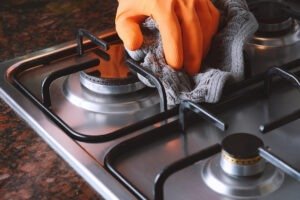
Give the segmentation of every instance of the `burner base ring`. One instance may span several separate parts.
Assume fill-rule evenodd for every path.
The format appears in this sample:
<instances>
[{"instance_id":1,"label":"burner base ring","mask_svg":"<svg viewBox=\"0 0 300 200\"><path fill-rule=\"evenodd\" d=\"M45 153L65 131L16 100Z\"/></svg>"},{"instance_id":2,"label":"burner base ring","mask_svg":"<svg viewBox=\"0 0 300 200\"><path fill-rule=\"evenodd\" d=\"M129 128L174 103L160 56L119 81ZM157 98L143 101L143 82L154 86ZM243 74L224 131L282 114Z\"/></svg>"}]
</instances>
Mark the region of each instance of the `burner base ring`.
<instances>
[{"instance_id":1,"label":"burner base ring","mask_svg":"<svg viewBox=\"0 0 300 200\"><path fill-rule=\"evenodd\" d=\"M150 107L157 107L159 110L160 101L156 91L152 89L148 88L141 89L139 92L133 93L129 93L114 95L99 94L91 91L83 86L79 81L80 77L80 73L76 73L68 76L64 81L62 89L62 93L65 98L74 105L78 107L95 113L118 114L144 112L143 110Z\"/></svg>"},{"instance_id":2,"label":"burner base ring","mask_svg":"<svg viewBox=\"0 0 300 200\"><path fill-rule=\"evenodd\" d=\"M260 197L266 195L275 191L281 186L284 180L284 174L279 170L267 163L265 169L261 174L254 176L246 177L230 176L225 173L222 169L220 165L220 155L218 155L213 158L207 161L204 166L202 172L202 177L205 183L208 187L216 192L221 194L227 196L235 198L251 198Z\"/></svg>"}]
</instances>

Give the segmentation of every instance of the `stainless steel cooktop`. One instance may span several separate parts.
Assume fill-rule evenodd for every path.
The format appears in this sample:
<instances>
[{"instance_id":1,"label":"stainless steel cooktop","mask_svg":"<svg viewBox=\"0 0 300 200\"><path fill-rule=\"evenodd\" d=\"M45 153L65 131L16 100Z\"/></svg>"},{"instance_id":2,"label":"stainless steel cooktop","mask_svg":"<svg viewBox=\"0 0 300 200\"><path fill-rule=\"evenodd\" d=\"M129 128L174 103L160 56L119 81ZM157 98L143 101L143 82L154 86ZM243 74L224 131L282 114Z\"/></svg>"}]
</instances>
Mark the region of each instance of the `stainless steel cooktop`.
<instances>
[{"instance_id":1,"label":"stainless steel cooktop","mask_svg":"<svg viewBox=\"0 0 300 200\"><path fill-rule=\"evenodd\" d=\"M292 199L299 199L300 193L299 175L300 157L298 152L300 143L299 126L299 93L300 57L277 68L270 69L265 73L257 74L241 82L226 86L222 100L216 104L195 104L191 102L184 102L179 106L171 108L166 106L164 90L159 80L150 72L142 68L134 61L126 57L123 47L114 31L102 32L97 39L85 30L80 30L77 43L67 43L3 63L0 67L0 95L20 116L98 192L107 199L199 199L203 200L248 199ZM136 77L136 72L150 80L157 88L146 88ZM87 37L92 40L82 42L82 37ZM114 69L113 72L106 69Z\"/></svg>"}]
</instances>

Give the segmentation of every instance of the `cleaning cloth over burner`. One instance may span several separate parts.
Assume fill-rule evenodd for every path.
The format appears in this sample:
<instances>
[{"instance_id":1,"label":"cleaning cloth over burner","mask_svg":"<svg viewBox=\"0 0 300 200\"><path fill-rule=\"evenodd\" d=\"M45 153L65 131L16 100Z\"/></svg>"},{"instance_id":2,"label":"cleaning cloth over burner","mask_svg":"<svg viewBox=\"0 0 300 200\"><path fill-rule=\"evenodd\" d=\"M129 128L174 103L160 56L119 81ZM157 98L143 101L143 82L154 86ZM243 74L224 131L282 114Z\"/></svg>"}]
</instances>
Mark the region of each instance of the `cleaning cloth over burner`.
<instances>
[{"instance_id":1,"label":"cleaning cloth over burner","mask_svg":"<svg viewBox=\"0 0 300 200\"><path fill-rule=\"evenodd\" d=\"M227 80L238 81L243 79L244 71L243 46L248 38L251 37L258 27L257 21L253 15L249 10L245 0L215 0L215 5L219 10L221 14L221 19L218 32L213 39L210 50L201 67L202 72L190 78L184 71L176 71L166 64L163 51L161 37L153 19L149 18L142 24L142 29L144 37L144 44L139 50L133 51L126 50L132 58L137 61L141 61L141 66L150 69L162 82L166 91L168 104L171 105L178 104L182 100L190 100L196 102L204 102L215 103L220 99L223 87ZM148 86L153 87L148 80L139 75L140 80Z\"/></svg>"}]
</instances>

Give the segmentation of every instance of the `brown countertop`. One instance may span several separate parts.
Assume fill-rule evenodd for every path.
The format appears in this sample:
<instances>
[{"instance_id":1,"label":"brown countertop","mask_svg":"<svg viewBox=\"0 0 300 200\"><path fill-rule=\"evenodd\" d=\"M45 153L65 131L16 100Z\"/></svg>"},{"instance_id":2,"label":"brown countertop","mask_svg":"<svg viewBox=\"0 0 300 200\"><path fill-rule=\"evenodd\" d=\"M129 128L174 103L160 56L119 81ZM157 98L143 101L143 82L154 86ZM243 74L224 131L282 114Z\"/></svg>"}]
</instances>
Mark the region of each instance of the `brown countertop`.
<instances>
[{"instance_id":1,"label":"brown countertop","mask_svg":"<svg viewBox=\"0 0 300 200\"><path fill-rule=\"evenodd\" d=\"M30 128L0 99L0 199L102 199L82 178L78 176L74 170L64 161ZM78 28L84 28L92 32L97 33L113 26L115 12L117 4L116 1L108 0L76 0L71 1L45 0L3 0L0 6L0 62L41 49L75 39L75 33Z\"/></svg>"}]
</instances>

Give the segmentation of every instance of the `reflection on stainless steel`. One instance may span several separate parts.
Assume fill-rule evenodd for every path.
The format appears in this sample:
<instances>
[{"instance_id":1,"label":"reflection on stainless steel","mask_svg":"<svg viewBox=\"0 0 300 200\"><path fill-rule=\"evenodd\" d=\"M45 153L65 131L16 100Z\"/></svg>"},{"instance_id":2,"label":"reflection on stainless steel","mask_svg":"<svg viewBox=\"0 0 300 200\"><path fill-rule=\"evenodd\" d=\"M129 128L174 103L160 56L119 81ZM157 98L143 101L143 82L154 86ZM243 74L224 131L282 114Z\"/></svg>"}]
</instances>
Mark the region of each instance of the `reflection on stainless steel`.
<instances>
[{"instance_id":1,"label":"reflection on stainless steel","mask_svg":"<svg viewBox=\"0 0 300 200\"><path fill-rule=\"evenodd\" d=\"M261 174L251 177L236 177L228 176L222 169L220 165L220 154L212 159L206 162L203 168L202 175L204 181L210 188L216 192L230 197L239 198L256 198L264 196L273 192L279 188L283 182L284 178L284 174L279 170L272 166L268 164L265 169Z\"/></svg>"}]
</instances>

